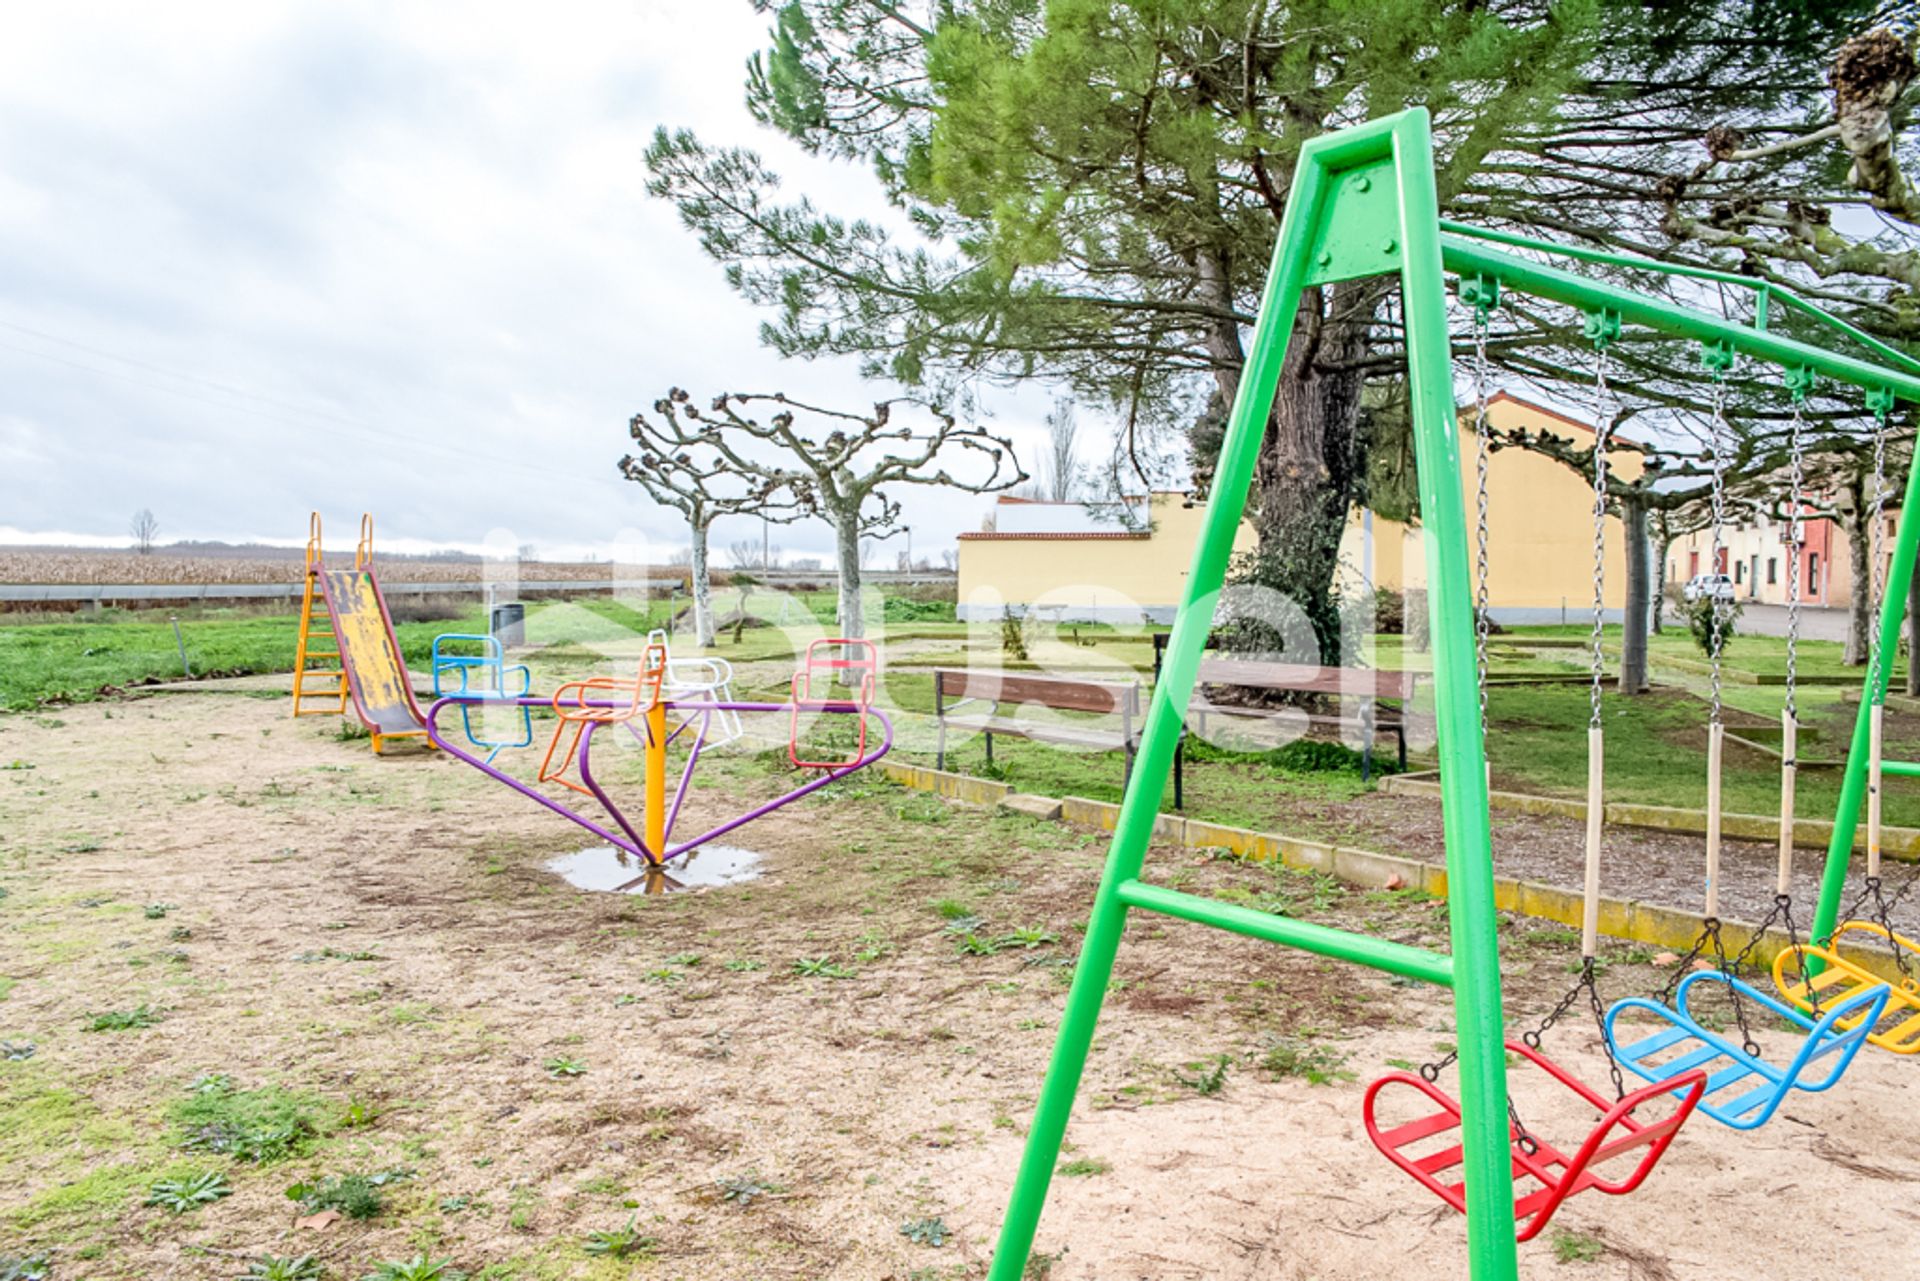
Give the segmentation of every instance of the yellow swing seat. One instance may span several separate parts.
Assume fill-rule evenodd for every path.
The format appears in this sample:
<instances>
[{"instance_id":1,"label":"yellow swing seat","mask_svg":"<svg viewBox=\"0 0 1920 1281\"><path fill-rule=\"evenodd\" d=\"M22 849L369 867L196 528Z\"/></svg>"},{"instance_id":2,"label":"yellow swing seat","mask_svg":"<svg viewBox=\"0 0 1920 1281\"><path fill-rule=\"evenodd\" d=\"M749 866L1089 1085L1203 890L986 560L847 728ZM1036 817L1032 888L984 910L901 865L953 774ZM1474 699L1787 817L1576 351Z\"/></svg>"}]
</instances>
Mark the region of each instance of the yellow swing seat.
<instances>
[{"instance_id":1,"label":"yellow swing seat","mask_svg":"<svg viewBox=\"0 0 1920 1281\"><path fill-rule=\"evenodd\" d=\"M1920 945L1877 924L1863 921L1843 922L1827 945L1808 943L1783 949L1773 962L1774 983L1783 996L1804 1011L1816 1012L1815 1003L1826 1009L1865 989L1884 986L1890 990L1882 1013L1867 1041L1896 1054L1920 1054L1920 983L1910 976L1895 986L1842 953L1839 944L1847 933L1874 935L1920 960ZM1839 1020L1839 1027L1850 1030L1859 1025L1865 1014ZM1822 967L1818 974L1807 973L1810 958Z\"/></svg>"}]
</instances>

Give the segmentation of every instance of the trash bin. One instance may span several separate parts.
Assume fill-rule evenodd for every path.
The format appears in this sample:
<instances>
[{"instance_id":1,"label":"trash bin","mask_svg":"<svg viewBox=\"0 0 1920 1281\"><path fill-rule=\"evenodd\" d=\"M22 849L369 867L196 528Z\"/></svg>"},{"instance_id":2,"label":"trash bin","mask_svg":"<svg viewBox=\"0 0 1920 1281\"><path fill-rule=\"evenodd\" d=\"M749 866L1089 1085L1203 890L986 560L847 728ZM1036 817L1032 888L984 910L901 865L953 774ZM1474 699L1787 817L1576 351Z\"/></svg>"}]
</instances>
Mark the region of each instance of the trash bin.
<instances>
[{"instance_id":1,"label":"trash bin","mask_svg":"<svg viewBox=\"0 0 1920 1281\"><path fill-rule=\"evenodd\" d=\"M511 648L525 645L525 607L522 602L495 604L491 611L490 630L503 647Z\"/></svg>"}]
</instances>

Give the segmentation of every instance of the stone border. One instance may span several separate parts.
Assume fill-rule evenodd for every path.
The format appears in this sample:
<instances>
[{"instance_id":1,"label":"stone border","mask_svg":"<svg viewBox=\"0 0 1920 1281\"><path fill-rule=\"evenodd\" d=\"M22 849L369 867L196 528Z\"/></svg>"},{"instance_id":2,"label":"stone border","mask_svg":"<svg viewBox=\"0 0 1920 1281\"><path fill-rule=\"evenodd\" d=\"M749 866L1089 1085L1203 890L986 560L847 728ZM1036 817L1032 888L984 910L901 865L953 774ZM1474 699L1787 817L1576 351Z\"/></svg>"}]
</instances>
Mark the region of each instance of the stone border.
<instances>
[{"instance_id":1,"label":"stone border","mask_svg":"<svg viewBox=\"0 0 1920 1281\"><path fill-rule=\"evenodd\" d=\"M1440 900L1448 897L1446 868L1416 859L1223 825L1164 813L1156 817L1155 838L1192 849L1223 849L1251 862L1278 862L1292 869L1322 872L1358 888L1420 890ZM899 784L948 797L1112 832L1118 824L1119 805L1076 797L1055 798L1014 793L1008 784L918 766L888 762L881 765L886 777ZM1700 930L1700 916L1678 908L1641 901L1602 897L1599 930L1608 937L1681 953L1690 949ZM1493 889L1496 908L1578 929L1582 922L1581 893L1548 884L1496 876ZM1770 929L1753 948L1753 961L1766 968L1790 944L1784 930ZM1892 983L1901 978L1890 961L1875 954L1852 953L1853 959ZM1723 923L1730 938L1744 939L1754 934L1754 924L1726 918ZM1551 799L1521 796L1526 802Z\"/></svg>"}]
</instances>

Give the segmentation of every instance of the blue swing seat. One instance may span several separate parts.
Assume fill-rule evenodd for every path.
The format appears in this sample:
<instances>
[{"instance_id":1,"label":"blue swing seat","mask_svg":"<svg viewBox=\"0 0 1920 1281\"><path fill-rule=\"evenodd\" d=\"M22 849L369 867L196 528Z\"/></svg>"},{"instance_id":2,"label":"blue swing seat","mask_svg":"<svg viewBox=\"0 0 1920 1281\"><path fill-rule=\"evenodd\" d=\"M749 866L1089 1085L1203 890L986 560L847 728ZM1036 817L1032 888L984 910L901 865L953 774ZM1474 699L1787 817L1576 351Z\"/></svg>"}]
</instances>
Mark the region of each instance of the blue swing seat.
<instances>
[{"instance_id":1,"label":"blue swing seat","mask_svg":"<svg viewBox=\"0 0 1920 1281\"><path fill-rule=\"evenodd\" d=\"M1767 1122L1794 1088L1816 1093L1834 1086L1863 1046L1866 1034L1878 1022L1891 991L1883 984L1853 993L1825 1010L1817 1022L1722 971L1706 970L1688 975L1678 986L1673 1008L1639 996L1619 1000L1606 1014L1605 1035L1619 1063L1647 1081L1660 1083L1700 1069L1708 1072L1707 1086L1697 1110L1732 1128L1751 1131ZM1784 1069L1748 1053L1742 1045L1702 1026L1688 1011L1688 994L1699 983L1726 985L1739 999L1809 1032L1797 1054ZM1665 1026L1636 1040L1623 1041L1616 1023L1626 1009L1650 1013ZM1824 1074L1813 1080L1809 1073L1824 1059Z\"/></svg>"},{"instance_id":2,"label":"blue swing seat","mask_svg":"<svg viewBox=\"0 0 1920 1281\"><path fill-rule=\"evenodd\" d=\"M486 762L491 763L501 750L529 746L532 741L531 713L527 707L518 705L519 735L506 738L491 738L477 731L472 715L476 706L481 707L484 719L486 703L506 702L530 695L531 673L524 664L505 665L503 647L498 637L488 634L440 634L432 645L432 677L434 698L448 698L460 701L463 732L473 746L489 749ZM478 654L449 652L455 644L479 646ZM517 676L518 689L508 688L509 678Z\"/></svg>"}]
</instances>

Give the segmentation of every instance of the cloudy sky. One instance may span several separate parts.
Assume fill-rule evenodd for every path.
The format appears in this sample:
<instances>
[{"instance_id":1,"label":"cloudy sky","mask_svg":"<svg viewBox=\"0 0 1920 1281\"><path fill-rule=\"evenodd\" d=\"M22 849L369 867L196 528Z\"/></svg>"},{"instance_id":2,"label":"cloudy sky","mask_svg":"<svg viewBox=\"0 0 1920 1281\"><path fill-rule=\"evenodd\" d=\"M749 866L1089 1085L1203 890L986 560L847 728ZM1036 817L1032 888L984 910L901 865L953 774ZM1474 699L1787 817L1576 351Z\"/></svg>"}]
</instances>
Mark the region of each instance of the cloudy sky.
<instances>
[{"instance_id":1,"label":"cloudy sky","mask_svg":"<svg viewBox=\"0 0 1920 1281\"><path fill-rule=\"evenodd\" d=\"M496 527L557 554L605 546L616 538L681 541L675 520L614 474L628 416L669 386L782 388L857 407L883 395L844 364L787 364L757 344L758 312L731 294L670 207L645 195L642 152L656 125L691 125L709 142L754 145L800 190L843 212L875 213L878 199L862 171L808 159L754 123L743 108L743 64L768 27L745 0L572 0L558 5L290 2L11 5L0 57L0 544L34 536L125 542L130 513L150 506L164 537L299 540L315 507L344 544L362 509L375 511L385 544L477 544ZM987 500L924 494L910 515L917 552L977 526ZM995 426L1032 445L1048 394L1037 388L988 403ZM795 552L830 548L827 529L801 527L775 536ZM758 534L746 520L715 542Z\"/></svg>"}]
</instances>

